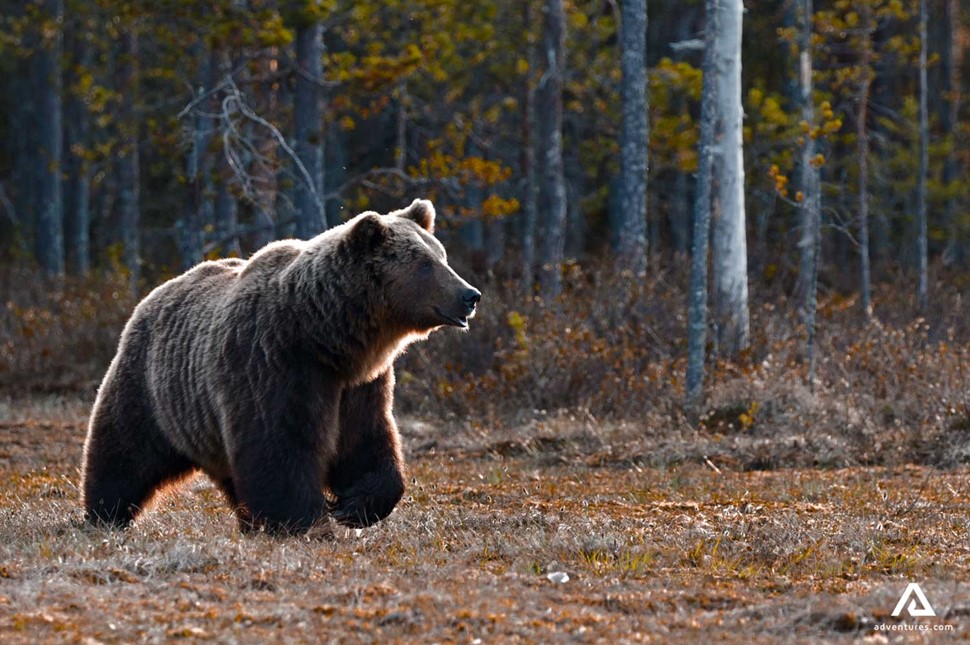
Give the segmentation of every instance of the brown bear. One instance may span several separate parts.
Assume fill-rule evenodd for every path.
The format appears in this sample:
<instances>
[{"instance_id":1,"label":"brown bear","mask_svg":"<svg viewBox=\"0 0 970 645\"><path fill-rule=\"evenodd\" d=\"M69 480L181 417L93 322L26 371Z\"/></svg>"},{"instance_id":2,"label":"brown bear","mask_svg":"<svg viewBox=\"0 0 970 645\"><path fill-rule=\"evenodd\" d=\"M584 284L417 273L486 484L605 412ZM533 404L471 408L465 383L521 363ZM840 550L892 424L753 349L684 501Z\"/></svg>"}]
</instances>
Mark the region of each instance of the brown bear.
<instances>
[{"instance_id":1,"label":"brown bear","mask_svg":"<svg viewBox=\"0 0 970 645\"><path fill-rule=\"evenodd\" d=\"M303 532L330 516L348 526L363 527L387 517L404 493L404 472L398 431L393 416L393 361L408 344L445 325L466 329L482 295L448 267L445 249L433 235L435 212L429 200L415 200L408 208L385 215L367 212L308 241L288 240L271 243L247 260L231 259L203 263L154 289L137 307L122 334L117 352L98 391L85 444L82 478L83 503L88 523L127 527L159 488L196 470L204 471L224 491L244 530L261 529L277 533Z\"/></svg>"}]
</instances>

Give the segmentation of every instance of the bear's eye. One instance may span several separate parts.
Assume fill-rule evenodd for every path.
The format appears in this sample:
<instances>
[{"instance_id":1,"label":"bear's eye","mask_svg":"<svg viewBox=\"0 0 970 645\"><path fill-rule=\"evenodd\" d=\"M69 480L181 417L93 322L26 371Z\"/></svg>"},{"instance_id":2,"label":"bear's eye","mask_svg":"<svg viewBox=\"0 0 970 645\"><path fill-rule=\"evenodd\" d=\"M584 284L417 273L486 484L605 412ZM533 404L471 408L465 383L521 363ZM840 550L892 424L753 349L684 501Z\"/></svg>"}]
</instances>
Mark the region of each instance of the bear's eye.
<instances>
[{"instance_id":1,"label":"bear's eye","mask_svg":"<svg viewBox=\"0 0 970 645\"><path fill-rule=\"evenodd\" d=\"M420 262L419 269L420 274L426 276L431 274L433 270L433 261L425 259Z\"/></svg>"}]
</instances>

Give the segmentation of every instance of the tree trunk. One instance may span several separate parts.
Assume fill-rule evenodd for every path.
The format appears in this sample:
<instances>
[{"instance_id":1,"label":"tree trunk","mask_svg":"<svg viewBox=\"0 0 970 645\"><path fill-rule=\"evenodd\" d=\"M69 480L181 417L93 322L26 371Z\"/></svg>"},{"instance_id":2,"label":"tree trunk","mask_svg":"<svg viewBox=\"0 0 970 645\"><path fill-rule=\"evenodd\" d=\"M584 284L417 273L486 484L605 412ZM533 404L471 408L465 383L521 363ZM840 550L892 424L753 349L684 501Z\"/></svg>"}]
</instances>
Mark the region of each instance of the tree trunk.
<instances>
[{"instance_id":1,"label":"tree trunk","mask_svg":"<svg viewBox=\"0 0 970 645\"><path fill-rule=\"evenodd\" d=\"M403 76L398 82L395 92L397 107L396 113L395 154L395 168L403 172L405 169L407 157L407 113L408 97L406 80Z\"/></svg>"},{"instance_id":2,"label":"tree trunk","mask_svg":"<svg viewBox=\"0 0 970 645\"><path fill-rule=\"evenodd\" d=\"M204 228L212 213L212 198L209 192L211 188L211 157L209 150L211 125L203 112L214 113L213 101L205 101L203 105L210 106L194 116L192 143L187 159L186 175L191 189L191 197L187 209L187 214L182 224L180 250L182 270L187 270L203 260ZM201 73L199 78L197 91L200 95L211 90L214 85L218 61L216 52L204 52L201 43L195 48L196 59L200 61Z\"/></svg>"},{"instance_id":3,"label":"tree trunk","mask_svg":"<svg viewBox=\"0 0 970 645\"><path fill-rule=\"evenodd\" d=\"M715 176L715 204L713 210L713 273L715 280L715 316L720 350L727 356L735 357L749 345L749 324L744 184L742 112L741 97L741 47L743 4L741 0L720 0L718 7L718 29L715 47L716 62L714 67L718 101L717 129L715 137L719 144L716 148L713 165Z\"/></svg>"},{"instance_id":4,"label":"tree trunk","mask_svg":"<svg viewBox=\"0 0 970 645\"><path fill-rule=\"evenodd\" d=\"M803 235L801 242L802 250L802 278L804 287L804 318L807 330L806 356L809 367L808 379L810 387L814 390L816 354L815 350L818 260L820 241L820 188L819 169L815 162L815 147L813 138L808 131L803 136L804 141L801 153L802 187L802 200L801 204ZM812 84L813 62L812 58L813 0L801 0L799 70L802 119L810 132L815 127L814 106L812 96Z\"/></svg>"},{"instance_id":5,"label":"tree trunk","mask_svg":"<svg viewBox=\"0 0 970 645\"><path fill-rule=\"evenodd\" d=\"M331 127L327 129L325 150L326 156L325 184L327 193L332 193L346 182L347 168L347 152L346 145L347 135L339 127ZM343 213L344 207L343 196L335 195L325 201L328 227L336 226L342 223L344 219Z\"/></svg>"},{"instance_id":6,"label":"tree trunk","mask_svg":"<svg viewBox=\"0 0 970 645\"><path fill-rule=\"evenodd\" d=\"M636 278L645 275L647 267L647 220L648 120L646 58L647 0L622 0L620 47L622 77L621 92L622 119L620 137L620 196L619 247L617 257L617 268L631 272Z\"/></svg>"},{"instance_id":7,"label":"tree trunk","mask_svg":"<svg viewBox=\"0 0 970 645\"><path fill-rule=\"evenodd\" d=\"M563 0L546 0L544 7L543 34L540 55L543 61L543 74L538 84L536 102L537 112L543 115L538 127L538 146L542 160L540 227L541 237L538 249L540 287L543 298L552 299L561 294L561 266L563 258L565 235L566 197L563 162L562 126L563 116L562 92L565 66L565 17Z\"/></svg>"},{"instance_id":8,"label":"tree trunk","mask_svg":"<svg viewBox=\"0 0 970 645\"><path fill-rule=\"evenodd\" d=\"M236 199L229 183L231 172L226 172L219 178L214 210L214 217L219 238L227 241L221 244L220 254L225 257L241 257L241 247L238 236L234 235L238 227L238 207Z\"/></svg>"},{"instance_id":9,"label":"tree trunk","mask_svg":"<svg viewBox=\"0 0 970 645\"><path fill-rule=\"evenodd\" d=\"M918 309L920 313L926 312L928 301L927 199L927 180L929 160L928 146L929 134L927 96L928 92L927 83L927 0L919 0L919 32L920 42L919 65L919 155L917 207L918 283Z\"/></svg>"},{"instance_id":10,"label":"tree trunk","mask_svg":"<svg viewBox=\"0 0 970 645\"><path fill-rule=\"evenodd\" d=\"M673 187L668 216L672 239L673 249L678 260L686 256L690 243L690 182L688 173L676 168L673 183Z\"/></svg>"},{"instance_id":11,"label":"tree trunk","mask_svg":"<svg viewBox=\"0 0 970 645\"><path fill-rule=\"evenodd\" d=\"M860 250L860 288L863 313L867 320L872 317L870 256L869 241L869 206L868 183L869 134L867 123L871 83L872 25L871 11L868 3L863 1L860 13L862 34L860 67L862 76L859 85L857 128L858 196L859 238Z\"/></svg>"},{"instance_id":12,"label":"tree trunk","mask_svg":"<svg viewBox=\"0 0 970 645\"><path fill-rule=\"evenodd\" d=\"M36 198L35 255L42 269L47 275L60 275L64 273L65 264L62 187L61 181L63 137L62 122L62 76L61 63L63 34L61 27L64 15L63 0L44 0L41 19L55 27L42 35L35 57L36 90L38 95L36 170L38 192Z\"/></svg>"},{"instance_id":13,"label":"tree trunk","mask_svg":"<svg viewBox=\"0 0 970 645\"><path fill-rule=\"evenodd\" d=\"M581 199L584 183L583 170L577 149L569 152L565 154L564 165L564 175L566 179L566 203L567 201L564 250L564 257L571 259L582 259L587 245L587 225L581 205ZM581 135L577 135L577 139L582 139Z\"/></svg>"},{"instance_id":14,"label":"tree trunk","mask_svg":"<svg viewBox=\"0 0 970 645\"><path fill-rule=\"evenodd\" d=\"M817 170L811 162L815 155L815 142L811 135L805 132L800 159L800 187L803 200L800 211L800 236L798 244L800 255L800 261L797 292L803 301L807 301L809 291L814 288L811 284L813 272L813 261L816 246L814 212L809 203L808 196L814 193L818 175ZM814 107L812 101L812 60L813 4L812 0L797 0L799 7L799 103L802 115L802 122L810 128L814 128Z\"/></svg>"},{"instance_id":15,"label":"tree trunk","mask_svg":"<svg viewBox=\"0 0 970 645\"><path fill-rule=\"evenodd\" d=\"M959 181L963 175L958 158L954 151L957 145L960 111L962 76L961 72L963 56L962 43L960 31L961 19L961 11L960 0L945 0L946 47L942 56L944 93L946 100L946 108L941 117L944 133L950 143L944 164L943 181L948 190L952 190L953 183ZM960 238L959 215L959 206L957 197L951 193L946 205L946 220L948 231L948 238L944 256L945 262L960 265L965 261L966 251Z\"/></svg>"},{"instance_id":16,"label":"tree trunk","mask_svg":"<svg viewBox=\"0 0 970 645\"><path fill-rule=\"evenodd\" d=\"M15 248L26 256L32 253L31 245L34 220L34 176L35 166L33 159L36 143L34 135L37 131L36 121L38 114L36 103L38 97L34 86L33 57L26 53L35 50L38 35L27 29L23 39L23 54L12 58L7 99L8 121L6 135L3 142L12 165L9 186L10 207L14 221ZM26 3L15 3L9 8L11 17L18 21L23 20L27 8Z\"/></svg>"},{"instance_id":17,"label":"tree trunk","mask_svg":"<svg viewBox=\"0 0 970 645\"><path fill-rule=\"evenodd\" d=\"M522 257L522 284L524 292L531 293L534 284L535 254L535 233L537 222L538 194L536 147L536 111L535 107L537 58L535 45L532 41L533 30L536 23L535 9L536 3L531 0L523 3L525 26L525 44L528 69L523 91L522 148L521 166L524 186L523 191L521 243Z\"/></svg>"},{"instance_id":18,"label":"tree trunk","mask_svg":"<svg viewBox=\"0 0 970 645\"><path fill-rule=\"evenodd\" d=\"M92 48L83 35L83 23L78 21L73 24L75 34L71 49L71 72L68 76L70 85L65 110L67 121L65 125L65 158L67 169L67 176L64 188L64 217L67 269L73 275L85 275L90 269L90 232L91 216L90 195L91 181L89 164L84 155L90 144L90 116L77 84L81 75L90 69L93 58Z\"/></svg>"},{"instance_id":19,"label":"tree trunk","mask_svg":"<svg viewBox=\"0 0 970 645\"><path fill-rule=\"evenodd\" d=\"M708 273L708 249L711 214L712 177L715 122L717 118L718 85L715 81L715 46L719 30L718 20L719 16L718 0L706 0L705 51L704 55L698 164L693 219L693 240L691 254L688 363L686 378L686 401L689 408L697 410L702 400L707 330Z\"/></svg>"},{"instance_id":20,"label":"tree trunk","mask_svg":"<svg viewBox=\"0 0 970 645\"><path fill-rule=\"evenodd\" d=\"M119 193L119 227L123 247L122 261L129 274L129 287L132 294L137 294L140 277L140 180L139 157L139 125L135 105L139 93L138 84L138 44L134 25L129 25L121 37L121 54L119 64L119 89L121 98L119 109L119 131L120 139L118 155Z\"/></svg>"},{"instance_id":21,"label":"tree trunk","mask_svg":"<svg viewBox=\"0 0 970 645\"><path fill-rule=\"evenodd\" d=\"M296 62L297 72L294 103L294 119L296 139L296 153L303 164L309 179L299 172L295 191L296 223L296 236L301 239L308 239L327 229L323 201L324 179L324 138L322 126L321 89L323 78L323 49L322 26L317 19L297 27L296 38Z\"/></svg>"},{"instance_id":22,"label":"tree trunk","mask_svg":"<svg viewBox=\"0 0 970 645\"><path fill-rule=\"evenodd\" d=\"M292 229L292 225L284 225L285 219L292 219L290 214L280 205L286 203L285 193L286 189L279 180L279 175L276 171L280 154L278 142L273 137L259 136L260 128L248 118L241 129L245 138L254 143L255 151L242 153L243 166L251 176L251 193L246 195L246 199L253 206L255 248L259 249L276 239L281 234L292 235L286 228ZM240 85L252 83L254 111L258 114L273 114L283 110L282 106L286 100L285 85L281 83L278 90L274 90L271 83L258 82L254 77L267 76L271 70L271 60L264 59L244 69L240 74ZM303 182L303 176L297 171L296 183Z\"/></svg>"},{"instance_id":23,"label":"tree trunk","mask_svg":"<svg viewBox=\"0 0 970 645\"><path fill-rule=\"evenodd\" d=\"M492 275L496 266L501 262L506 250L506 232L504 219L491 217L485 223L484 237L485 239L485 266L488 274Z\"/></svg>"}]
</instances>

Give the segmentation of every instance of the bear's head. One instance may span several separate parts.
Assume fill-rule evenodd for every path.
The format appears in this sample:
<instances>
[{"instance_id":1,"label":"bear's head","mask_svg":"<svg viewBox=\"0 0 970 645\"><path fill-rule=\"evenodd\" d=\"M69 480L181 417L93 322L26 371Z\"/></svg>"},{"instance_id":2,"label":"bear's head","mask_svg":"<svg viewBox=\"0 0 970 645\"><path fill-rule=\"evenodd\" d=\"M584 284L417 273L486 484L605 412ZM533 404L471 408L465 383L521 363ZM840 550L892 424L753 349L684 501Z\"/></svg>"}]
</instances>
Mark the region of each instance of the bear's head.
<instances>
[{"instance_id":1,"label":"bear's head","mask_svg":"<svg viewBox=\"0 0 970 645\"><path fill-rule=\"evenodd\" d=\"M417 199L407 208L384 215L371 212L363 213L350 222L349 239L361 255L375 259L374 265L381 277L387 309L395 323L410 332L421 334L442 326L453 326L463 329L468 329L468 319L472 317L481 298L480 291L471 286L449 267L444 247L434 236L435 209L429 200Z\"/></svg>"}]
</instances>

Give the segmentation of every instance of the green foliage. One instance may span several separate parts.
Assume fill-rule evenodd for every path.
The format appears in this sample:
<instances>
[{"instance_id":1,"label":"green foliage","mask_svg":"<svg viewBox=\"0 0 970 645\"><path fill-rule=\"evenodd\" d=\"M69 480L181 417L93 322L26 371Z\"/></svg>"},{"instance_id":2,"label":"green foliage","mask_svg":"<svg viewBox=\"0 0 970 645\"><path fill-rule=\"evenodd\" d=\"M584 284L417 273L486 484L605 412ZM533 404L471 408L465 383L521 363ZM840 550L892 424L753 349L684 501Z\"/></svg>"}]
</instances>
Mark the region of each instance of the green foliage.
<instances>
[{"instance_id":1,"label":"green foliage","mask_svg":"<svg viewBox=\"0 0 970 645\"><path fill-rule=\"evenodd\" d=\"M697 170L697 152L698 126L687 106L699 103L701 94L702 72L687 62L676 61L664 57L657 66L650 70L649 78L650 116L650 142L651 164L657 169L669 167L679 172L692 173Z\"/></svg>"}]
</instances>

